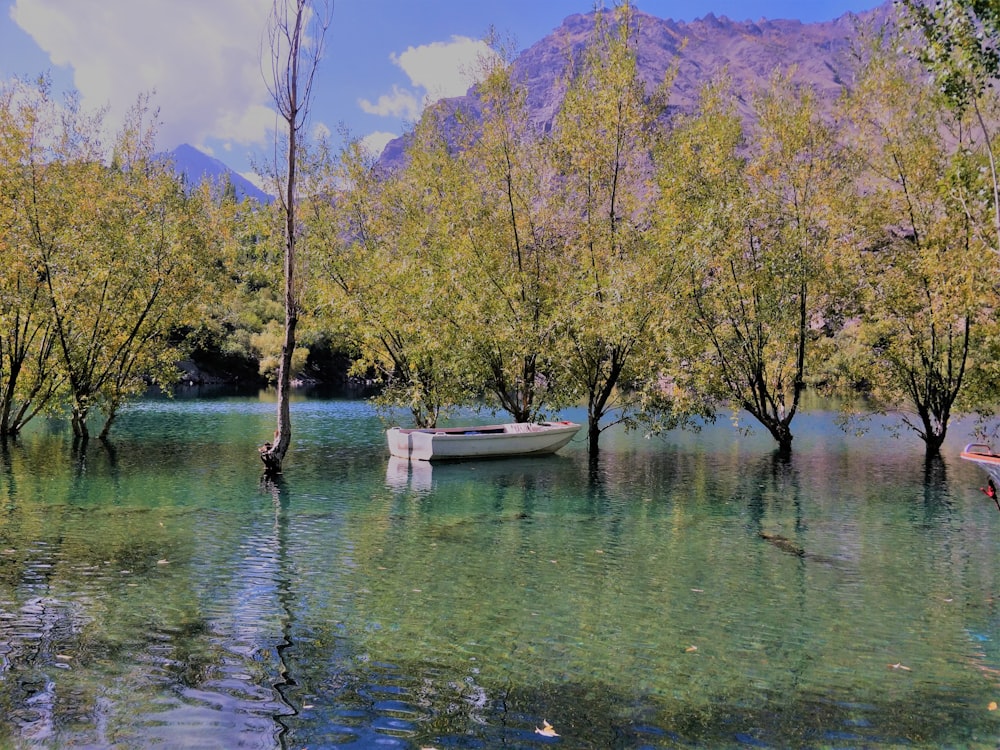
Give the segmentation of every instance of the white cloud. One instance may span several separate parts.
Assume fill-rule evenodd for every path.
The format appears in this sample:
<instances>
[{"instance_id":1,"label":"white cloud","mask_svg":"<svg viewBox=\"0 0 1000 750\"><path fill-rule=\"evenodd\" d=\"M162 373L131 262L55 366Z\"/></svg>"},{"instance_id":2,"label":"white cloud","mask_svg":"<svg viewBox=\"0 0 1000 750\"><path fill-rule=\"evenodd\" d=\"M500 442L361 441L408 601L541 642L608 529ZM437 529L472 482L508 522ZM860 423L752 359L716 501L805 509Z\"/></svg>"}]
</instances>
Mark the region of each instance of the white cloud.
<instances>
[{"instance_id":1,"label":"white cloud","mask_svg":"<svg viewBox=\"0 0 1000 750\"><path fill-rule=\"evenodd\" d=\"M390 55L390 60L406 74L414 89L409 89L394 85L390 93L383 94L374 102L362 98L358 103L364 113L410 121L417 120L424 107L442 98L461 96L476 82L481 58L494 54L484 42L461 36L453 36L449 42L439 42L408 48L401 53Z\"/></svg>"},{"instance_id":2,"label":"white cloud","mask_svg":"<svg viewBox=\"0 0 1000 750\"><path fill-rule=\"evenodd\" d=\"M476 82L480 59L485 55L491 54L491 50L484 42L461 36L453 36L449 42L439 42L409 48L398 55L394 54L389 58L407 74L412 84L425 90L428 95L428 104L446 97L461 96Z\"/></svg>"},{"instance_id":3,"label":"white cloud","mask_svg":"<svg viewBox=\"0 0 1000 750\"><path fill-rule=\"evenodd\" d=\"M264 142L275 121L261 71L259 44L272 0L103 0L99 3L67 2L63 0L16 0L10 16L49 56L55 65L72 67L75 85L88 109L109 106L109 119L116 124L141 93L151 93L153 105L159 107L163 123L160 129L161 144L170 148L184 141L197 144L209 138L246 145Z\"/></svg>"},{"instance_id":4,"label":"white cloud","mask_svg":"<svg viewBox=\"0 0 1000 750\"><path fill-rule=\"evenodd\" d=\"M327 140L331 137L332 132L326 124L322 122L319 122L312 125L311 130L312 137L316 140Z\"/></svg>"},{"instance_id":5,"label":"white cloud","mask_svg":"<svg viewBox=\"0 0 1000 750\"><path fill-rule=\"evenodd\" d=\"M388 143L398 137L397 135L389 132L380 131L369 134L361 139L361 143L370 154L376 157L380 155Z\"/></svg>"},{"instance_id":6,"label":"white cloud","mask_svg":"<svg viewBox=\"0 0 1000 750\"><path fill-rule=\"evenodd\" d=\"M417 97L413 92L394 85L391 93L381 95L375 104L366 99L359 100L359 105L364 113L407 120L414 120L419 116L422 106Z\"/></svg>"},{"instance_id":7,"label":"white cloud","mask_svg":"<svg viewBox=\"0 0 1000 750\"><path fill-rule=\"evenodd\" d=\"M425 107L442 98L464 95L477 80L481 60L494 54L487 44L467 37L453 36L449 42L439 42L408 48L404 52L390 55L390 60L406 74L413 89L394 85L389 93L382 94L375 102L361 98L357 103L364 113L411 122L417 120ZM379 155L390 141L399 134L380 131L369 134L362 139L363 145L374 155Z\"/></svg>"},{"instance_id":8,"label":"white cloud","mask_svg":"<svg viewBox=\"0 0 1000 750\"><path fill-rule=\"evenodd\" d=\"M240 175L261 190L265 192L273 191L273 186L269 185L264 178L263 178L257 173L252 171L239 173Z\"/></svg>"}]
</instances>

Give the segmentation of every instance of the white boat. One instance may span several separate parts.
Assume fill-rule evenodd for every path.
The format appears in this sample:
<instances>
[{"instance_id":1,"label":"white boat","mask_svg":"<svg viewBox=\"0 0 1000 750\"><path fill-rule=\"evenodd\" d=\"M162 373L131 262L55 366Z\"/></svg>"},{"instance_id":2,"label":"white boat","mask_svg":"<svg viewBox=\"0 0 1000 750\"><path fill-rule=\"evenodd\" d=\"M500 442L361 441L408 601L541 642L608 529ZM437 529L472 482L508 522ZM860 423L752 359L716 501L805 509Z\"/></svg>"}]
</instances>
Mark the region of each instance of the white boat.
<instances>
[{"instance_id":1,"label":"white boat","mask_svg":"<svg viewBox=\"0 0 1000 750\"><path fill-rule=\"evenodd\" d=\"M387 430L387 441L391 455L395 457L422 461L491 458L538 455L553 453L567 444L581 428L580 424L567 421L533 423L512 423L496 425L438 428L406 428L394 427Z\"/></svg>"}]
</instances>

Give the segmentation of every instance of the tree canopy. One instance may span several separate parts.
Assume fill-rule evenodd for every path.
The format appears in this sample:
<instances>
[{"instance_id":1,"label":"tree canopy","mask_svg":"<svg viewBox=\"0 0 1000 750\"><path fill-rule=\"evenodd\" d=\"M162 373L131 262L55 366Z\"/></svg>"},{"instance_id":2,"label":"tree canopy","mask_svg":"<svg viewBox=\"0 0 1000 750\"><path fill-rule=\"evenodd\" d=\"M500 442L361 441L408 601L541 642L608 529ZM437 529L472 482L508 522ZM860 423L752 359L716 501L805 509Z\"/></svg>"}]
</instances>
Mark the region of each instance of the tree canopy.
<instances>
[{"instance_id":1,"label":"tree canopy","mask_svg":"<svg viewBox=\"0 0 1000 750\"><path fill-rule=\"evenodd\" d=\"M169 164L154 154L155 115L144 98L138 101L109 152L101 142L102 115L85 116L74 98L60 105L52 100L47 82L42 81L35 87L17 81L4 92L4 145L8 152L3 209L5 228L1 249L8 258L2 284L10 293L2 308L10 323L3 347L4 400L0 407L6 433L15 433L42 407L69 404L75 436L86 438L91 408L99 406L106 421L101 433L105 437L123 401L145 390L151 382L169 382L180 355L169 333L189 317L191 304L199 292L197 268L204 262L206 239L197 198L187 194Z\"/></svg>"}]
</instances>

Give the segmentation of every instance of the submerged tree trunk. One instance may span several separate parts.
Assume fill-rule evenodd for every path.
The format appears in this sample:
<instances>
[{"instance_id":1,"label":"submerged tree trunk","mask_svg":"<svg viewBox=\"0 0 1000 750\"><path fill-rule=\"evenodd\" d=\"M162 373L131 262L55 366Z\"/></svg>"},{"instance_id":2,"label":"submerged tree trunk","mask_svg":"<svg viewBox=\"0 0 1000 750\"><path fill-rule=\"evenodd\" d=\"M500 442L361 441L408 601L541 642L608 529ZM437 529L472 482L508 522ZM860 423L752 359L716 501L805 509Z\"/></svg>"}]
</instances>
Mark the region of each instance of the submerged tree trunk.
<instances>
[{"instance_id":1,"label":"submerged tree trunk","mask_svg":"<svg viewBox=\"0 0 1000 750\"><path fill-rule=\"evenodd\" d=\"M588 417L588 447L589 453L592 457L596 457L599 452L599 442L601 431L598 418Z\"/></svg>"},{"instance_id":2,"label":"submerged tree trunk","mask_svg":"<svg viewBox=\"0 0 1000 750\"><path fill-rule=\"evenodd\" d=\"M16 368L12 368L8 376L2 396L0 396L0 439L10 434L11 428L11 413L15 396L15 388L17 376Z\"/></svg>"},{"instance_id":3,"label":"submerged tree trunk","mask_svg":"<svg viewBox=\"0 0 1000 750\"><path fill-rule=\"evenodd\" d=\"M87 424L87 420L89 409L90 408L78 405L73 408L71 419L72 429L74 437L82 441L87 441L89 438L89 432Z\"/></svg>"},{"instance_id":4,"label":"submerged tree trunk","mask_svg":"<svg viewBox=\"0 0 1000 750\"><path fill-rule=\"evenodd\" d=\"M290 397L292 356L295 345L295 331L297 323L297 316L293 311L286 317L285 334L279 371L277 427L274 441L266 443L260 448L260 455L268 474L280 474L283 460L290 444L291 433Z\"/></svg>"},{"instance_id":5,"label":"submerged tree trunk","mask_svg":"<svg viewBox=\"0 0 1000 750\"><path fill-rule=\"evenodd\" d=\"M920 416L923 424L923 429L919 433L925 444L925 458L932 459L940 456L942 447L947 433L948 416L943 416L935 420L929 412L925 410L921 410Z\"/></svg>"},{"instance_id":6,"label":"submerged tree trunk","mask_svg":"<svg viewBox=\"0 0 1000 750\"><path fill-rule=\"evenodd\" d=\"M111 428L115 421L118 413L118 407L116 406L109 407L104 423L98 438L101 442L107 442L108 440Z\"/></svg>"},{"instance_id":7,"label":"submerged tree trunk","mask_svg":"<svg viewBox=\"0 0 1000 750\"><path fill-rule=\"evenodd\" d=\"M770 432L778 444L777 452L779 456L786 457L791 455L793 436L789 425L785 423L780 423L770 428Z\"/></svg>"},{"instance_id":8,"label":"submerged tree trunk","mask_svg":"<svg viewBox=\"0 0 1000 750\"><path fill-rule=\"evenodd\" d=\"M933 459L941 456L941 449L944 442L945 436L944 433L933 435L925 439L925 457L928 459Z\"/></svg>"},{"instance_id":9,"label":"submerged tree trunk","mask_svg":"<svg viewBox=\"0 0 1000 750\"><path fill-rule=\"evenodd\" d=\"M263 446L260 451L261 458L269 475L281 472L282 463L291 441L290 395L291 383L291 372L295 343L295 336L298 317L294 283L295 243L294 179L295 175L295 153L296 143L294 129L290 129L288 151L288 180L285 198L286 215L285 238L286 243L284 269L285 284L284 299L286 317L277 388L278 403L277 424L274 441Z\"/></svg>"}]
</instances>

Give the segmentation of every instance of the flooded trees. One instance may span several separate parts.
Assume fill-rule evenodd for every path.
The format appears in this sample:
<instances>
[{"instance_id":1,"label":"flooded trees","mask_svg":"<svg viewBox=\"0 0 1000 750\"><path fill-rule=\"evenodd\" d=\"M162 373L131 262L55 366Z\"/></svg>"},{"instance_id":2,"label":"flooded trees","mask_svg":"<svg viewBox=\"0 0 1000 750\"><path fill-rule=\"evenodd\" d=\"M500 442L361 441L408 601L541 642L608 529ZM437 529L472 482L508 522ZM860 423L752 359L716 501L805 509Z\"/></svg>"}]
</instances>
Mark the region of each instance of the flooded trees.
<instances>
[{"instance_id":1,"label":"flooded trees","mask_svg":"<svg viewBox=\"0 0 1000 750\"><path fill-rule=\"evenodd\" d=\"M597 454L600 432L612 424L652 419L657 407L666 406L667 393L659 378L665 355L662 345L663 319L678 276L676 247L653 242L644 210L652 191L652 155L665 109L665 99L648 91L638 71L635 47L638 21L628 3L616 9L613 20L598 12L592 38L582 52L577 69L569 71L566 97L553 125L553 153L558 177L552 186L558 206L557 233L561 241L562 268L557 299L562 341L557 376L564 395L586 403L590 453Z\"/></svg>"},{"instance_id":2,"label":"flooded trees","mask_svg":"<svg viewBox=\"0 0 1000 750\"><path fill-rule=\"evenodd\" d=\"M611 424L653 422L668 410L669 398L663 383L663 318L675 278L675 253L651 240L644 202L650 192L651 157L663 104L659 90L651 95L639 76L635 56L635 16L627 5L606 16L602 12L575 68L566 70L567 94L550 131L530 120L524 100L526 91L502 56L485 59L473 113L441 106L430 109L408 136L404 162L390 173L366 164L356 147L345 151L341 175L327 184L343 186L334 202L341 218L327 272L341 298L359 315L356 331L362 359L384 370L391 403L409 407L418 424L434 420L442 404L483 400L488 408L506 411L517 421L535 420L543 410L587 403L589 446L596 454L600 433Z\"/></svg>"},{"instance_id":3,"label":"flooded trees","mask_svg":"<svg viewBox=\"0 0 1000 750\"><path fill-rule=\"evenodd\" d=\"M74 435L87 436L86 419L90 409L97 404L105 418L100 437L105 439L122 403L146 391L150 382L171 382L180 356L168 337L176 325L189 318L189 307L198 294L198 267L204 256L204 236L199 230L196 207L170 165L155 154L151 113L142 101L132 111L115 144L109 169L99 165L80 165L70 171L84 200L74 208L72 233L44 243L39 258L48 283L55 336L72 394Z\"/></svg>"},{"instance_id":4,"label":"flooded trees","mask_svg":"<svg viewBox=\"0 0 1000 750\"><path fill-rule=\"evenodd\" d=\"M333 199L328 272L343 321L362 355L358 361L384 373L388 403L409 407L417 424L434 424L445 405L480 403L526 421L569 404L587 407L589 449L596 455L602 430L613 424L648 425L655 431L728 406L741 427L756 421L772 436L782 454L792 450L792 425L807 387L838 369L906 361L902 379L869 373L867 383L882 383L884 403L910 400L925 412L917 429L931 445L957 396L976 334L955 322L958 306L984 292L966 281L972 261L957 248L931 262L927 241L948 238L983 247L983 221L994 208L992 187L971 177L992 174L988 149L964 151L966 162L917 155L925 136L913 130L903 137L915 164L906 168L946 174L936 199L942 220L919 227L905 215L923 179L916 170L902 175L875 124L838 122L815 90L792 84L791 73L777 73L767 87L751 94L752 116L737 111L737 94L720 82L706 88L699 110L669 121L665 89L648 90L636 60L636 17L626 2L611 13L596 12L592 36L573 50L557 114L545 127L530 120L515 69L495 60L464 104L432 107L408 136L405 161L391 173L350 146L335 178L325 183ZM882 118L910 96L904 89L884 90L857 109ZM879 255L870 253L876 219L885 241L887 228L909 228ZM847 150L844 141L861 133L871 152ZM852 352L835 351L831 344L855 334ZM920 126L924 111L903 127L882 122L888 130Z\"/></svg>"},{"instance_id":5,"label":"flooded trees","mask_svg":"<svg viewBox=\"0 0 1000 750\"><path fill-rule=\"evenodd\" d=\"M855 255L854 278L862 298L856 320L839 339L858 354L847 367L852 382L863 383L870 409L898 414L904 426L915 431L924 442L927 456L938 456L953 414L988 411L995 402L997 366L987 347L997 334L993 285L996 262L992 253L991 202L982 197L992 195L988 151L974 136L976 119L967 108L963 117L899 47L878 38L869 42L858 78L845 107L856 155L865 168L864 198L854 211L859 229L866 229L866 242Z\"/></svg>"},{"instance_id":6,"label":"flooded trees","mask_svg":"<svg viewBox=\"0 0 1000 750\"><path fill-rule=\"evenodd\" d=\"M2 209L7 220L2 251L18 259L5 269L3 306L6 328L4 339L6 433L15 432L42 407L69 407L75 437L87 439L90 412L97 406L105 418L100 437L105 438L121 405L154 383L170 381L179 355L168 334L184 319L197 292L197 272L203 235L197 229L198 211L168 164L153 154L154 117L143 97L134 105L109 154L101 140L102 115L86 115L73 99L57 105L44 82L34 88L15 83L16 93L4 98L5 135L4 169L11 173Z\"/></svg>"},{"instance_id":7,"label":"flooded trees","mask_svg":"<svg viewBox=\"0 0 1000 750\"><path fill-rule=\"evenodd\" d=\"M462 120L464 146L460 158L462 230L453 242L462 302L454 323L464 332L459 340L469 371L467 377L481 388L489 405L508 413L517 422L534 421L558 391L554 366L557 355L557 293L563 257L552 217L551 194L555 179L553 164L546 151L547 137L540 125L532 122L526 102L527 92L517 79L506 55L501 51L482 60L481 80L475 89L479 107L478 118Z\"/></svg>"},{"instance_id":8,"label":"flooded trees","mask_svg":"<svg viewBox=\"0 0 1000 750\"><path fill-rule=\"evenodd\" d=\"M11 82L0 91L0 225L0 267L4 268L0 276L0 440L19 432L26 423L49 404L61 381L56 371L52 350L54 340L44 277L37 269L27 248L32 241L32 228L27 212L33 190L33 171L29 166L35 162L48 115L46 106L48 86L43 80L37 90L19 82Z\"/></svg>"},{"instance_id":9,"label":"flooded trees","mask_svg":"<svg viewBox=\"0 0 1000 750\"><path fill-rule=\"evenodd\" d=\"M469 400L460 366L452 310L461 302L454 293L453 278L459 272L452 262L452 242L461 241L461 232L454 229L460 219L451 190L456 185L454 155L441 135L438 120L427 114L410 134L405 165L393 171L380 168L359 142L349 142L323 182L326 198L310 203L310 223L326 255L316 269L328 291L327 319L338 319L357 350L355 370L361 374L372 371L384 386L376 402L387 408L407 408L417 426L433 427L446 409Z\"/></svg>"},{"instance_id":10,"label":"flooded trees","mask_svg":"<svg viewBox=\"0 0 1000 750\"><path fill-rule=\"evenodd\" d=\"M735 420L742 411L765 427L785 454L791 450L793 421L806 385L807 362L829 299L831 255L836 245L837 198L847 182L846 165L838 151L834 134L819 116L814 95L777 77L769 90L755 99L757 125L750 131L734 110L734 99L725 83L705 87L698 112L681 120L658 157L660 193L656 219L661 243L682 246L689 259L684 289L677 299L678 311L672 337L680 366L674 373L678 386L698 398L733 407Z\"/></svg>"}]
</instances>

